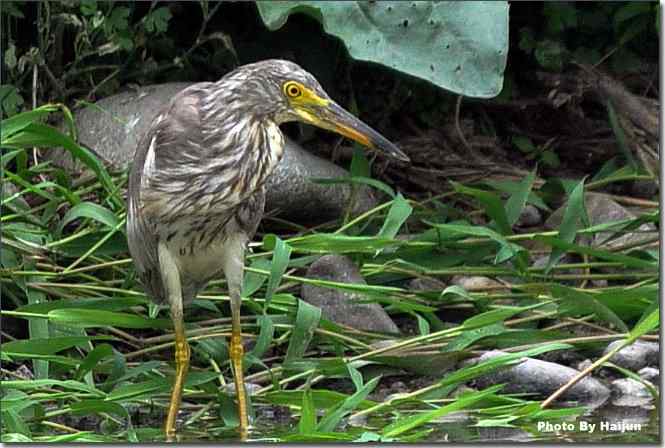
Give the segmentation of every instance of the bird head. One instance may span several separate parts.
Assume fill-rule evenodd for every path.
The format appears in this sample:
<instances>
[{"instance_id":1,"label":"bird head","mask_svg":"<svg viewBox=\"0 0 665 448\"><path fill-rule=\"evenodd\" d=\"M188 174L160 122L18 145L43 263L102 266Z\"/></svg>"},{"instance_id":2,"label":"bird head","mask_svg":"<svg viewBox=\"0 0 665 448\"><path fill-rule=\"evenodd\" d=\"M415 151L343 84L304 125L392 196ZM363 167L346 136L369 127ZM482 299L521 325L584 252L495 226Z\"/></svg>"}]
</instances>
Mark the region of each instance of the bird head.
<instances>
[{"instance_id":1,"label":"bird head","mask_svg":"<svg viewBox=\"0 0 665 448\"><path fill-rule=\"evenodd\" d=\"M332 100L318 82L315 77L295 63L283 60L273 59L242 66L238 75L250 84L255 80L253 92L257 97L255 103L261 103L261 108L271 107L270 114L277 123L292 121L299 121L338 133L355 141L368 148L380 151L398 160L408 162L409 158L394 144Z\"/></svg>"}]
</instances>

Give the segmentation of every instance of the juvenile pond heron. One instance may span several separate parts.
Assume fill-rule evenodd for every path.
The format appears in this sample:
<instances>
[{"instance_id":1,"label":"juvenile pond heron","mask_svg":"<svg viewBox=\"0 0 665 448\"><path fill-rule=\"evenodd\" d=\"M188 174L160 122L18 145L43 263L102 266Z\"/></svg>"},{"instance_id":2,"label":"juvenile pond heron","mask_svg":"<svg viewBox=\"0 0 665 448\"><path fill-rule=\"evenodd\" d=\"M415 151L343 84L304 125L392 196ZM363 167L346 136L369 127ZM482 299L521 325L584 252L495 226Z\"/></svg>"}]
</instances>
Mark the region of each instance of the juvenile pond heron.
<instances>
[{"instance_id":1,"label":"juvenile pond heron","mask_svg":"<svg viewBox=\"0 0 665 448\"><path fill-rule=\"evenodd\" d=\"M138 145L129 180L127 232L129 247L138 274L148 295L155 301L169 305L174 327L176 373L165 425L166 440L173 441L176 433L176 418L181 402L183 386L189 366L190 349L186 339L182 310L209 281L223 273L226 278L231 305L232 329L229 351L234 376L241 440L247 437L248 423L243 375L240 312L245 248L255 232L263 214L265 199L264 184L280 160L284 149L284 137L278 125L291 121L300 121L333 131L403 161L410 160L395 145L333 101L312 75L294 63L282 60L267 60L239 67L214 83L208 82L195 84L179 92L156 117Z\"/></svg>"}]
</instances>

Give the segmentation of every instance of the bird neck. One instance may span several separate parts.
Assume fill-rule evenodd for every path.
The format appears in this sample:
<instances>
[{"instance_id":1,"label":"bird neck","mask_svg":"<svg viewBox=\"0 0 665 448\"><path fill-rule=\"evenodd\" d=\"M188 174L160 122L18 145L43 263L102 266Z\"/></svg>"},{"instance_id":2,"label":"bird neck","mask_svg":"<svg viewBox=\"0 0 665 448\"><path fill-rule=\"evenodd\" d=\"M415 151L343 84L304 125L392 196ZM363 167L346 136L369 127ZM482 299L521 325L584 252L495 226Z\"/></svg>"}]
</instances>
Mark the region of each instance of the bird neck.
<instances>
[{"instance_id":1,"label":"bird neck","mask_svg":"<svg viewBox=\"0 0 665 448\"><path fill-rule=\"evenodd\" d=\"M235 204L241 202L253 194L263 185L282 158L284 146L284 137L276 122L267 117L257 117L250 114L231 114L216 117L212 120L204 119L202 123L209 123L209 128L203 130L204 140L202 146L208 151L206 163L201 164L206 173L200 173L207 183L206 192L217 195L225 204ZM227 105L228 109L234 108Z\"/></svg>"}]
</instances>

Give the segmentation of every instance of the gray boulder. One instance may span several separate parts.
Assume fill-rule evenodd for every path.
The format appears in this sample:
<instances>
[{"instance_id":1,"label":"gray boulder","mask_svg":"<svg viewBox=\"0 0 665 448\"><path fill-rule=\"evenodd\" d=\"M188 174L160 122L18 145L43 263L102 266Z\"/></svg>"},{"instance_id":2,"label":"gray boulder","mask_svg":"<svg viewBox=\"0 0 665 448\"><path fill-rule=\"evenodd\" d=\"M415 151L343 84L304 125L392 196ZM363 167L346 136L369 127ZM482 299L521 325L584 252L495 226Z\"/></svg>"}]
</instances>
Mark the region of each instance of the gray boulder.
<instances>
[{"instance_id":1,"label":"gray boulder","mask_svg":"<svg viewBox=\"0 0 665 448\"><path fill-rule=\"evenodd\" d=\"M488 373L477 379L477 385L482 388L497 384L505 384L502 393L534 393L544 396L548 396L564 385L580 372L576 370L556 363L529 358L525 358L520 363ZM610 390L595 378L586 377L562 394L562 399L596 403L604 401L610 396ZM507 354L500 351L490 351L480 356L479 361L483 361Z\"/></svg>"},{"instance_id":2,"label":"gray boulder","mask_svg":"<svg viewBox=\"0 0 665 448\"><path fill-rule=\"evenodd\" d=\"M610 197L606 195L598 193L585 193L585 204L591 225L595 225L635 218L636 215L619 204ZM626 233L613 239L607 240L613 236L613 232L601 232L594 235L591 245L595 247L599 247L610 249L631 244L638 244L654 238L658 235L657 230L652 224L645 223L634 231ZM558 229L564 217L565 205L555 211L548 219L545 223L545 227L549 229ZM579 241L589 243L587 236Z\"/></svg>"},{"instance_id":3,"label":"gray boulder","mask_svg":"<svg viewBox=\"0 0 665 448\"><path fill-rule=\"evenodd\" d=\"M142 87L105 98L75 114L79 143L91 149L113 170L125 170L131 162L138 142L147 130L152 120L175 94L190 84L186 83L169 83ZM287 139L284 157L268 181L267 188L266 211L278 212L282 218L296 221L321 222L337 218L345 213L351 198L351 187L345 184L323 185L313 183L309 178L338 178L350 175L346 170L306 151L294 141ZM73 173L80 173L85 168L81 163L72 159L68 152L61 150L51 150L44 155L58 165ZM352 214L361 213L374 207L377 202L368 187L360 187L356 196Z\"/></svg>"},{"instance_id":4,"label":"gray boulder","mask_svg":"<svg viewBox=\"0 0 665 448\"><path fill-rule=\"evenodd\" d=\"M302 298L309 303L321 308L323 317L337 323L361 330L394 334L399 334L399 329L380 305L376 303L357 303L367 299L363 296L331 288L327 288L304 284L302 288ZM366 284L356 265L346 256L336 255L324 255L309 266L307 273L307 278L347 283Z\"/></svg>"},{"instance_id":5,"label":"gray boulder","mask_svg":"<svg viewBox=\"0 0 665 448\"><path fill-rule=\"evenodd\" d=\"M637 340L632 344L622 349L613 356L610 361L620 366L635 372L646 366L658 365L659 361L659 343ZM614 349L624 341L619 340L611 343L607 346L603 354L604 355L608 353Z\"/></svg>"}]
</instances>

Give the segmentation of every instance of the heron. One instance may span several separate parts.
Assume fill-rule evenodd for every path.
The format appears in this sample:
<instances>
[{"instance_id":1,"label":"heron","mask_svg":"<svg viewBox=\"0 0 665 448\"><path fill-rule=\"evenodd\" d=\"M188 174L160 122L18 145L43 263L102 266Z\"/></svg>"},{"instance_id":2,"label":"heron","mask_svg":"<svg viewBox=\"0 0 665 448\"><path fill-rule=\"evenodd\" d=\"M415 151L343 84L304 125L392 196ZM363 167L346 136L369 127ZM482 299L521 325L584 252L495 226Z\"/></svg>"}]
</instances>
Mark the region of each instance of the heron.
<instances>
[{"instance_id":1,"label":"heron","mask_svg":"<svg viewBox=\"0 0 665 448\"><path fill-rule=\"evenodd\" d=\"M175 340L175 377L164 427L166 441L174 441L176 437L176 418L181 404L183 387L190 364L190 351L185 332L183 310L212 279L225 276L230 302L232 330L229 346L229 355L233 372L238 413L240 440L246 440L248 429L247 403L243 373L243 349L240 324L244 255L263 215L265 199L265 182L280 161L284 150L285 138L279 126L285 122L299 121L338 133L370 149L381 151L397 160L408 161L408 157L394 144L343 108L326 93L314 76L292 61L271 59L241 66L228 73L218 81L193 84L176 94L156 116L138 144L129 177L127 227L128 244L137 274L147 295L156 303L169 305Z\"/></svg>"}]
</instances>

